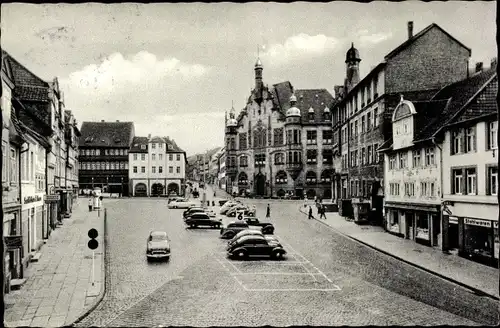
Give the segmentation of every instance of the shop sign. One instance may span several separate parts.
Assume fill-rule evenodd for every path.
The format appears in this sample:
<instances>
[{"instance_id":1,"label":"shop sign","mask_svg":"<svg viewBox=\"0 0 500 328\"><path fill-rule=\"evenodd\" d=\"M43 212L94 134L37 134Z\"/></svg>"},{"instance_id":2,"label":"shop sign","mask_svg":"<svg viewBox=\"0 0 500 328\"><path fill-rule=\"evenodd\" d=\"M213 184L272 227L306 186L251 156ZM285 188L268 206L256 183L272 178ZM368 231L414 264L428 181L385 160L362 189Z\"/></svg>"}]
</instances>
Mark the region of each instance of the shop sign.
<instances>
[{"instance_id":1,"label":"shop sign","mask_svg":"<svg viewBox=\"0 0 500 328\"><path fill-rule=\"evenodd\" d=\"M39 195L35 195L37 196L28 196L24 197L23 202L23 204L28 204L40 201L42 200L42 197Z\"/></svg>"},{"instance_id":2,"label":"shop sign","mask_svg":"<svg viewBox=\"0 0 500 328\"><path fill-rule=\"evenodd\" d=\"M453 216L449 216L449 223L458 224L458 218Z\"/></svg>"},{"instance_id":3,"label":"shop sign","mask_svg":"<svg viewBox=\"0 0 500 328\"><path fill-rule=\"evenodd\" d=\"M494 221L493 222L493 228L498 229L498 221L496 220Z\"/></svg>"},{"instance_id":4,"label":"shop sign","mask_svg":"<svg viewBox=\"0 0 500 328\"><path fill-rule=\"evenodd\" d=\"M58 194L54 195L44 195L44 201L47 203L57 201L61 200L60 199L60 195Z\"/></svg>"},{"instance_id":5,"label":"shop sign","mask_svg":"<svg viewBox=\"0 0 500 328\"><path fill-rule=\"evenodd\" d=\"M491 227L491 221L486 220L476 219L465 218L464 220L465 224L478 226L485 227Z\"/></svg>"},{"instance_id":6,"label":"shop sign","mask_svg":"<svg viewBox=\"0 0 500 328\"><path fill-rule=\"evenodd\" d=\"M12 250L23 247L22 246L22 236L20 235L17 235L13 236L4 236L5 243L7 248L7 250Z\"/></svg>"}]
</instances>

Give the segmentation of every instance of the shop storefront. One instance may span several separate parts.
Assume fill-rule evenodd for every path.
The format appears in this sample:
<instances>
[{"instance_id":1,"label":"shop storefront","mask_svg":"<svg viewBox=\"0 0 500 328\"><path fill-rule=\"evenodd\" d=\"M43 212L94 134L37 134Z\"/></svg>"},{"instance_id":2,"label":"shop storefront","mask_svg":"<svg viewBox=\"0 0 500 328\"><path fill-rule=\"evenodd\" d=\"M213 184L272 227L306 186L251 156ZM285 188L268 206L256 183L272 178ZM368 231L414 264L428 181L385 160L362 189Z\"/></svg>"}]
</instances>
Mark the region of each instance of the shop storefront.
<instances>
[{"instance_id":1,"label":"shop storefront","mask_svg":"<svg viewBox=\"0 0 500 328\"><path fill-rule=\"evenodd\" d=\"M5 292L10 292L10 281L13 279L19 279L23 278L23 271L21 263L23 243L22 238L20 217L21 219L20 205L15 206L3 209L4 213L3 220L3 234L5 241L6 247L3 267Z\"/></svg>"},{"instance_id":2,"label":"shop storefront","mask_svg":"<svg viewBox=\"0 0 500 328\"><path fill-rule=\"evenodd\" d=\"M43 244L43 240L42 231L36 231L39 230L43 230L43 201L44 193L35 193L31 195L24 195L22 198L22 218L23 226L24 258L25 262L30 253L38 251Z\"/></svg>"},{"instance_id":3,"label":"shop storefront","mask_svg":"<svg viewBox=\"0 0 500 328\"><path fill-rule=\"evenodd\" d=\"M408 204L395 204L387 202L385 206L386 219L385 217L386 231L390 233L406 239L413 240L422 245L439 247L441 243L441 224L438 205L433 206L429 206L417 204L412 205Z\"/></svg>"},{"instance_id":4,"label":"shop storefront","mask_svg":"<svg viewBox=\"0 0 500 328\"><path fill-rule=\"evenodd\" d=\"M44 228L44 232L43 236L47 240L50 235L51 231L55 230L57 221L58 204L60 200L60 196L57 194L52 194L50 195L45 195L44 200L46 208L46 212L47 214L45 218L43 226Z\"/></svg>"}]
</instances>

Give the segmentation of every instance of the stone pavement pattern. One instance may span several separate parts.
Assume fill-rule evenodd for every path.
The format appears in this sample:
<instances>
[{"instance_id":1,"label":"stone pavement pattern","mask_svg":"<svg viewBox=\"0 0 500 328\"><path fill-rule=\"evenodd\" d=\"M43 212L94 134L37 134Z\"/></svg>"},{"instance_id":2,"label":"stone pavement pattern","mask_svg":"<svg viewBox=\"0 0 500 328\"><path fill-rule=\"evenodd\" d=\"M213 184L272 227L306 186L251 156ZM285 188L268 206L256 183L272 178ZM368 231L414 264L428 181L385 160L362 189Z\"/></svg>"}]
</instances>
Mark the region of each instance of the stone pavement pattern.
<instances>
[{"instance_id":1,"label":"stone pavement pattern","mask_svg":"<svg viewBox=\"0 0 500 328\"><path fill-rule=\"evenodd\" d=\"M498 269L477 263L460 257L455 255L447 255L438 250L386 233L381 227L357 225L353 222L348 221L336 213L326 213L326 219L319 219L314 211L315 219L326 224L336 230L344 234L394 256L441 275L464 284L478 289L488 294L499 297Z\"/></svg>"},{"instance_id":2,"label":"stone pavement pattern","mask_svg":"<svg viewBox=\"0 0 500 328\"><path fill-rule=\"evenodd\" d=\"M218 229L186 229L182 219L182 210L168 209L166 199L133 198L129 199L107 200L109 238L107 258L110 272L105 278L110 280L104 300L77 327L102 326L202 326L223 325L227 326L296 325L364 325L368 324L419 325L493 323L497 318L498 304L490 299L480 297L463 288L387 256L347 238L316 221L310 221L297 211L297 203L273 202L271 206L277 236L292 257L298 252L309 261L309 266L300 272L288 268L289 263L272 261L269 268L249 263L225 262L225 240L220 240ZM171 240L172 256L169 262L147 262L145 255L146 238L149 230L166 230ZM322 289L326 283L316 274L316 280L306 270L313 271L314 267L319 269L341 290L327 291ZM256 204L258 215L264 214L267 200L245 200L244 203ZM284 288L277 291L255 291L269 286L270 282L274 283L273 288ZM315 286L317 290L303 290L304 285Z\"/></svg>"},{"instance_id":3,"label":"stone pavement pattern","mask_svg":"<svg viewBox=\"0 0 500 328\"><path fill-rule=\"evenodd\" d=\"M4 326L15 327L21 326L42 327L58 327L72 324L78 317L90 309L103 291L104 274L103 247L104 225L103 210L98 218L98 212L88 212L86 199L82 198L74 204L71 218L63 220L63 225L53 232L41 250L42 255L38 262L31 263L25 272L26 284L19 290L11 292L5 296ZM94 266L94 285L92 285L92 251L86 246L89 239L87 233L90 228L96 228L99 234L98 238L99 246L95 251Z\"/></svg>"}]
</instances>

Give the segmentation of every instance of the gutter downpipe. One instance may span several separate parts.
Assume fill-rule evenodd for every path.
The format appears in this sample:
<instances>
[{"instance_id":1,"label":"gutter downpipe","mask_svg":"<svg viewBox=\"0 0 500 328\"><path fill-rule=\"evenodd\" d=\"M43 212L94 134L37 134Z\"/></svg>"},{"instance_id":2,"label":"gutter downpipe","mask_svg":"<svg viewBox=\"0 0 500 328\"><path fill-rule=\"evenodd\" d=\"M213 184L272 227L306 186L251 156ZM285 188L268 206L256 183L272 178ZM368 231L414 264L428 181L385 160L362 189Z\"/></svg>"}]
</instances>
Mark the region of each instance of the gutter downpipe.
<instances>
[{"instance_id":1,"label":"gutter downpipe","mask_svg":"<svg viewBox=\"0 0 500 328\"><path fill-rule=\"evenodd\" d=\"M439 149L440 161L440 167L439 165L440 173L440 215L439 213L441 220L441 238L443 238L444 225L443 216L443 151L442 149L436 141L436 139L434 135L431 140L434 145ZM449 254L448 250L447 249L448 245L444 245L443 241L441 247L443 253L448 254ZM432 240L431 243L432 245Z\"/></svg>"}]
</instances>

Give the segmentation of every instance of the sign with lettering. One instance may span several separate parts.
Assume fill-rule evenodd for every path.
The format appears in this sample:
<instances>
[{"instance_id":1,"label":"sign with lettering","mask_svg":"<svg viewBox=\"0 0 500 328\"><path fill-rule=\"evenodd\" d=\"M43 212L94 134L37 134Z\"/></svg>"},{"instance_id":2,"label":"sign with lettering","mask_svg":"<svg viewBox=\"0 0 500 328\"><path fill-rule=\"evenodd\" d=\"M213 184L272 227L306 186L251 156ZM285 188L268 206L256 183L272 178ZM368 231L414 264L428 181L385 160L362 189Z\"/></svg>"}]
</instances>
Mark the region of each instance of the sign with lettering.
<instances>
[{"instance_id":1,"label":"sign with lettering","mask_svg":"<svg viewBox=\"0 0 500 328\"><path fill-rule=\"evenodd\" d=\"M38 195L34 196L27 196L23 198L23 204L27 204L35 202L42 201L42 197Z\"/></svg>"},{"instance_id":2,"label":"sign with lettering","mask_svg":"<svg viewBox=\"0 0 500 328\"><path fill-rule=\"evenodd\" d=\"M60 199L60 195L58 194L54 195L44 195L44 198L45 202L50 202L59 201Z\"/></svg>"},{"instance_id":3,"label":"sign with lettering","mask_svg":"<svg viewBox=\"0 0 500 328\"><path fill-rule=\"evenodd\" d=\"M478 219L465 218L464 221L464 223L468 225L472 225L484 227L491 227L491 221Z\"/></svg>"}]
</instances>

